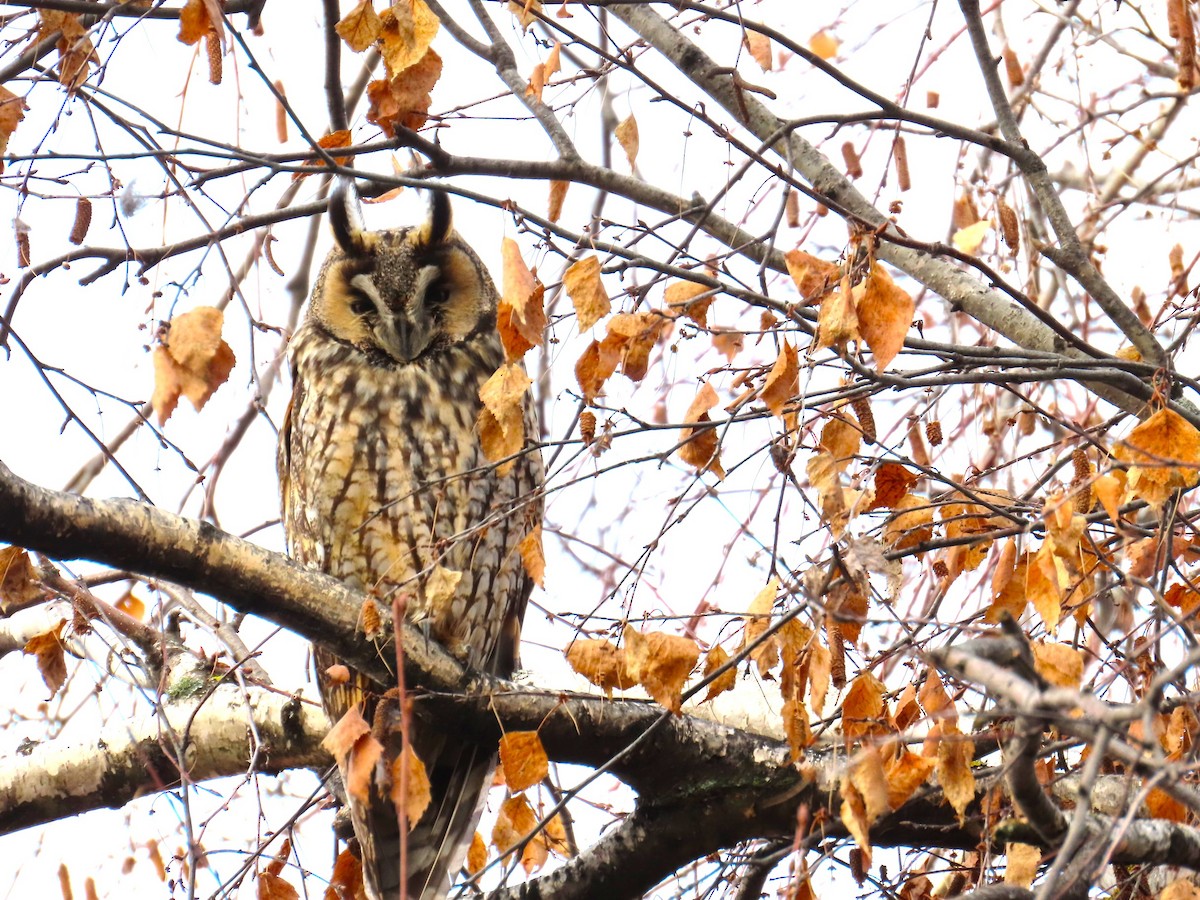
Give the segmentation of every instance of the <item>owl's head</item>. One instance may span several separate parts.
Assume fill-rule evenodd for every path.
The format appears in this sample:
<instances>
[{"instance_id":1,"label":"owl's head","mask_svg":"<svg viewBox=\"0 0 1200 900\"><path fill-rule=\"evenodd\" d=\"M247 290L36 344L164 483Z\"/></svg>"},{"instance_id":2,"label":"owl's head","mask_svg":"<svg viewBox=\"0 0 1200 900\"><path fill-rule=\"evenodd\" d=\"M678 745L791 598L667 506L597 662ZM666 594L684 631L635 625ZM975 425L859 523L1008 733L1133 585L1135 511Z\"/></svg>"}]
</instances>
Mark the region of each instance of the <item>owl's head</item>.
<instances>
[{"instance_id":1,"label":"owl's head","mask_svg":"<svg viewBox=\"0 0 1200 900\"><path fill-rule=\"evenodd\" d=\"M449 202L445 192L432 191L429 216L423 225L382 231L365 231L358 209L358 199L350 183L340 178L328 208L336 245L324 263L315 285L309 316L336 340L356 347L386 363L409 364L428 354L494 331L498 293L480 260L453 230Z\"/></svg>"}]
</instances>

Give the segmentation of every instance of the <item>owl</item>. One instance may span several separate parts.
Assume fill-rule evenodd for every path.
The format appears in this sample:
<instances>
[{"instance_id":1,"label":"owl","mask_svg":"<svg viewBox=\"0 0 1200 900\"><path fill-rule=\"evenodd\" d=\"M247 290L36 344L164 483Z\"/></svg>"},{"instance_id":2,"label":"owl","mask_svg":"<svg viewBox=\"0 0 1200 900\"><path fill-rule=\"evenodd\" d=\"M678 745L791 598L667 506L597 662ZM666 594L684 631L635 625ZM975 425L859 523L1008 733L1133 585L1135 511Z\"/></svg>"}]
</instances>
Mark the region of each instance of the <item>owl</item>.
<instances>
[{"instance_id":1,"label":"owl","mask_svg":"<svg viewBox=\"0 0 1200 900\"><path fill-rule=\"evenodd\" d=\"M278 464L287 547L295 561L340 579L386 606L403 597L405 616L469 666L501 676L511 675L516 664L521 621L532 586L517 545L541 520L542 469L533 406L525 409L526 447L513 464L498 468L483 455L477 426L480 387L506 359L496 328L498 294L481 260L453 229L447 195L433 192L428 220L419 226L374 232L363 229L353 188L342 183L334 192L329 212L336 244L317 275L307 315L288 346L294 389L280 433ZM356 703L386 748L374 772L368 800L346 798L363 862L363 885L371 900L429 900L445 896L470 842L495 764L495 751L466 742L413 702L408 736L431 781L432 801L407 836L407 885L402 887L398 817L389 797L390 763L399 753L398 712L393 685L376 683L353 671L348 681L326 674L336 657L314 645L318 687L332 723Z\"/></svg>"}]
</instances>

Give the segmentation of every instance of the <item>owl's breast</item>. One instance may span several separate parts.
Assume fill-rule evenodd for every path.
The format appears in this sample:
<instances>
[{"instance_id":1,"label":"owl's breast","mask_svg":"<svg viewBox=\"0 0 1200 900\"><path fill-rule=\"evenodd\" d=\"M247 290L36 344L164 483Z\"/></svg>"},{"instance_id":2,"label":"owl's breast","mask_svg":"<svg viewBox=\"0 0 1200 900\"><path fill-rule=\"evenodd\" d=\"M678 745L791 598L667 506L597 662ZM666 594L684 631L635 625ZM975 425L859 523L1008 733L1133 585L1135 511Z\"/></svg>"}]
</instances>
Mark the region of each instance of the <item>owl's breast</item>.
<instances>
[{"instance_id":1,"label":"owl's breast","mask_svg":"<svg viewBox=\"0 0 1200 900\"><path fill-rule=\"evenodd\" d=\"M286 455L285 525L292 557L341 579L387 603L402 594L410 619L432 622L436 636L462 657L490 653L490 639L482 651L476 647L488 618L508 607L525 588L516 545L529 530L529 498L540 480L540 465L519 465L503 476L483 457L475 425L480 406L478 389L499 363L491 353L465 347L426 361L426 365L370 366L343 345L326 346L300 330L293 346L294 389Z\"/></svg>"}]
</instances>

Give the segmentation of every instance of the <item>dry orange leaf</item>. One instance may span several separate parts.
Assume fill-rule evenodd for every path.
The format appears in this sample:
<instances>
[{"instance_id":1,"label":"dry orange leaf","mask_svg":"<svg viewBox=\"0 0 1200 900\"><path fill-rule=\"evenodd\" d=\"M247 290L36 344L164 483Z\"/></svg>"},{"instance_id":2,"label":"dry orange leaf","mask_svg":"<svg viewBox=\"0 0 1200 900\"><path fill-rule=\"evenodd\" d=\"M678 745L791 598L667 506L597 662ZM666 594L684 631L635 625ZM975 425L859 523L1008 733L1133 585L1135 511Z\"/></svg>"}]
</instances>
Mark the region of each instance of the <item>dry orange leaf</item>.
<instances>
[{"instance_id":1,"label":"dry orange leaf","mask_svg":"<svg viewBox=\"0 0 1200 900\"><path fill-rule=\"evenodd\" d=\"M634 686L638 681L630 671L625 659L625 654L609 641L602 639L581 639L573 641L564 653L573 670L610 695L614 688L625 690Z\"/></svg>"},{"instance_id":2,"label":"dry orange leaf","mask_svg":"<svg viewBox=\"0 0 1200 900\"><path fill-rule=\"evenodd\" d=\"M719 458L719 440L716 428L712 427L701 429L687 427L681 430L680 443L680 457L686 464L696 467L700 472L711 471L720 479L724 479L724 471ZM708 412L719 403L719 398L709 382L705 382L687 410L683 419L684 423L700 425L711 421Z\"/></svg>"},{"instance_id":3,"label":"dry orange leaf","mask_svg":"<svg viewBox=\"0 0 1200 900\"><path fill-rule=\"evenodd\" d=\"M504 772L505 782L512 793L519 793L539 783L548 776L548 760L546 752L536 731L518 731L504 734L499 741L499 753Z\"/></svg>"},{"instance_id":4,"label":"dry orange leaf","mask_svg":"<svg viewBox=\"0 0 1200 900\"><path fill-rule=\"evenodd\" d=\"M350 707L342 717L333 726L322 740L321 746L337 759L342 759L348 755L358 740L364 736L370 734L370 726L363 717L357 704Z\"/></svg>"},{"instance_id":5,"label":"dry orange leaf","mask_svg":"<svg viewBox=\"0 0 1200 900\"><path fill-rule=\"evenodd\" d=\"M383 30L383 21L374 9L373 0L362 0L336 24L335 31L353 52L363 52L374 43Z\"/></svg>"},{"instance_id":6,"label":"dry orange leaf","mask_svg":"<svg viewBox=\"0 0 1200 900\"><path fill-rule=\"evenodd\" d=\"M593 255L582 258L565 271L563 278L564 288L574 307L580 333L590 328L611 312L611 301L604 288L600 273L601 268L599 259Z\"/></svg>"},{"instance_id":7,"label":"dry orange leaf","mask_svg":"<svg viewBox=\"0 0 1200 900\"><path fill-rule=\"evenodd\" d=\"M619 348L609 341L593 341L576 362L575 375L586 403L591 403L600 393L605 382L615 371L621 360L621 353Z\"/></svg>"},{"instance_id":8,"label":"dry orange leaf","mask_svg":"<svg viewBox=\"0 0 1200 900\"><path fill-rule=\"evenodd\" d=\"M974 752L974 743L963 736L955 725L939 724L934 729L938 738L936 770L944 795L955 810L961 823L964 819L966 810L975 797L975 777L971 768Z\"/></svg>"},{"instance_id":9,"label":"dry orange leaf","mask_svg":"<svg viewBox=\"0 0 1200 900\"><path fill-rule=\"evenodd\" d=\"M883 463L876 471L874 481L875 497L868 511L879 508L894 508L909 492L918 480L918 476L903 466L895 463Z\"/></svg>"},{"instance_id":10,"label":"dry orange leaf","mask_svg":"<svg viewBox=\"0 0 1200 900\"><path fill-rule=\"evenodd\" d=\"M0 611L7 611L11 607L23 607L40 599L44 593L37 581L37 574L27 552L23 548L12 546L0 548Z\"/></svg>"},{"instance_id":11,"label":"dry orange leaf","mask_svg":"<svg viewBox=\"0 0 1200 900\"><path fill-rule=\"evenodd\" d=\"M876 370L883 371L888 367L902 348L905 337L912 323L915 311L915 303L912 297L895 283L888 272L878 264L874 264L868 277L862 285L862 294L857 299L856 307L859 333L874 355Z\"/></svg>"},{"instance_id":12,"label":"dry orange leaf","mask_svg":"<svg viewBox=\"0 0 1200 900\"><path fill-rule=\"evenodd\" d=\"M370 794L376 766L383 754L383 746L372 734L366 734L359 738L355 743L344 763L343 768L345 788L350 796L367 803Z\"/></svg>"},{"instance_id":13,"label":"dry orange leaf","mask_svg":"<svg viewBox=\"0 0 1200 900\"><path fill-rule=\"evenodd\" d=\"M617 125L614 133L617 140L624 151L632 169L636 169L636 161L640 145L640 141L637 121L632 114Z\"/></svg>"},{"instance_id":14,"label":"dry orange leaf","mask_svg":"<svg viewBox=\"0 0 1200 900\"><path fill-rule=\"evenodd\" d=\"M714 348L725 356L728 362L732 362L736 355L741 352L744 346L745 335L741 332L713 327L712 332L712 344Z\"/></svg>"},{"instance_id":15,"label":"dry orange leaf","mask_svg":"<svg viewBox=\"0 0 1200 900\"><path fill-rule=\"evenodd\" d=\"M860 449L862 436L860 430L848 421L838 416L833 416L827 420L822 430L819 447L830 455L839 471L844 471L854 459Z\"/></svg>"},{"instance_id":16,"label":"dry orange leaf","mask_svg":"<svg viewBox=\"0 0 1200 900\"><path fill-rule=\"evenodd\" d=\"M806 301L815 302L825 295L830 288L839 282L839 267L835 264L826 261L800 250L790 250L785 255L785 263L789 274L795 283L800 294Z\"/></svg>"},{"instance_id":17,"label":"dry orange leaf","mask_svg":"<svg viewBox=\"0 0 1200 900\"><path fill-rule=\"evenodd\" d=\"M785 700L782 710L782 715L786 737L788 742L791 756L791 760L794 764L803 758L805 749L813 743L814 739L811 730L808 712L802 700L792 695Z\"/></svg>"},{"instance_id":18,"label":"dry orange leaf","mask_svg":"<svg viewBox=\"0 0 1200 900\"><path fill-rule=\"evenodd\" d=\"M66 623L64 618L53 629L30 639L23 647L24 654L35 656L39 671L52 697L60 690L65 682L67 674L65 659L65 649L61 636Z\"/></svg>"},{"instance_id":19,"label":"dry orange leaf","mask_svg":"<svg viewBox=\"0 0 1200 900\"><path fill-rule=\"evenodd\" d=\"M782 416L787 403L799 393L799 370L797 350L787 341L783 341L781 350L763 386L760 397L773 415Z\"/></svg>"},{"instance_id":20,"label":"dry orange leaf","mask_svg":"<svg viewBox=\"0 0 1200 900\"><path fill-rule=\"evenodd\" d=\"M530 349L542 344L547 321L543 304L544 287L524 262L518 244L512 238L502 239L503 289L497 310L497 328L509 363L516 362Z\"/></svg>"},{"instance_id":21,"label":"dry orange leaf","mask_svg":"<svg viewBox=\"0 0 1200 900\"><path fill-rule=\"evenodd\" d=\"M707 312L716 296L711 293L712 289L704 285L688 281L680 281L667 286L663 299L667 307L672 313L684 315L701 328L707 328ZM701 299L693 299L704 294L709 294Z\"/></svg>"},{"instance_id":22,"label":"dry orange leaf","mask_svg":"<svg viewBox=\"0 0 1200 900\"><path fill-rule=\"evenodd\" d=\"M395 3L383 12L378 36L381 41L380 50L389 74L393 76L415 65L425 57L440 26L439 20L423 0L406 0L401 3Z\"/></svg>"},{"instance_id":23,"label":"dry orange leaf","mask_svg":"<svg viewBox=\"0 0 1200 900\"><path fill-rule=\"evenodd\" d=\"M809 39L809 49L818 57L825 60L829 60L835 57L839 51L840 42L825 30L820 30Z\"/></svg>"},{"instance_id":24,"label":"dry orange leaf","mask_svg":"<svg viewBox=\"0 0 1200 900\"><path fill-rule=\"evenodd\" d=\"M630 673L658 703L676 713L680 712L683 685L698 661L700 648L692 639L660 632L642 633L628 626L624 633L627 666Z\"/></svg>"},{"instance_id":25,"label":"dry orange leaf","mask_svg":"<svg viewBox=\"0 0 1200 900\"><path fill-rule=\"evenodd\" d=\"M721 694L736 687L737 666L732 666L709 683L704 702L710 701ZM718 644L714 644L707 653L702 674L705 678L726 664L730 658L729 654Z\"/></svg>"},{"instance_id":26,"label":"dry orange leaf","mask_svg":"<svg viewBox=\"0 0 1200 900\"><path fill-rule=\"evenodd\" d=\"M506 799L500 810L492 834L492 842L502 856L509 852L537 828L538 818L525 796L521 794ZM522 865L529 874L542 866L548 856L547 841L543 834L537 834L525 844L522 854Z\"/></svg>"},{"instance_id":27,"label":"dry orange leaf","mask_svg":"<svg viewBox=\"0 0 1200 900\"><path fill-rule=\"evenodd\" d=\"M935 767L935 761L905 749L885 763L885 770L889 807L894 810L899 809L916 790L927 782Z\"/></svg>"},{"instance_id":28,"label":"dry orange leaf","mask_svg":"<svg viewBox=\"0 0 1200 900\"><path fill-rule=\"evenodd\" d=\"M483 870L487 862L487 848L480 833L476 831L473 836L466 860L466 868L469 874L476 875Z\"/></svg>"},{"instance_id":29,"label":"dry orange leaf","mask_svg":"<svg viewBox=\"0 0 1200 900\"><path fill-rule=\"evenodd\" d=\"M362 863L348 848L342 850L338 855L331 875L329 884L324 893L323 900L341 900L348 897L355 897L362 889Z\"/></svg>"},{"instance_id":30,"label":"dry orange leaf","mask_svg":"<svg viewBox=\"0 0 1200 900\"><path fill-rule=\"evenodd\" d=\"M418 130L425 124L431 104L431 91L439 80L443 67L441 58L431 47L419 61L389 78L370 82L367 88L369 104L367 120L378 125L388 137L395 137L397 127Z\"/></svg>"},{"instance_id":31,"label":"dry orange leaf","mask_svg":"<svg viewBox=\"0 0 1200 900\"><path fill-rule=\"evenodd\" d=\"M842 800L839 812L839 816L843 825L853 838L862 855L862 864L864 869L870 868L872 853L869 835L871 820L867 812L866 802L860 791L854 784L848 771L843 776L840 789Z\"/></svg>"},{"instance_id":32,"label":"dry orange leaf","mask_svg":"<svg viewBox=\"0 0 1200 900\"><path fill-rule=\"evenodd\" d=\"M180 10L180 31L178 35L178 40L189 45L193 45L201 41L211 32L216 31L224 25L218 16L215 22L211 16L209 4L202 0L188 0Z\"/></svg>"},{"instance_id":33,"label":"dry orange leaf","mask_svg":"<svg viewBox=\"0 0 1200 900\"><path fill-rule=\"evenodd\" d=\"M560 218L566 195L570 186L570 181L552 180L549 183L548 218L551 223L556 223Z\"/></svg>"},{"instance_id":34,"label":"dry orange leaf","mask_svg":"<svg viewBox=\"0 0 1200 900\"><path fill-rule=\"evenodd\" d=\"M940 677L936 670L929 669L918 693L918 700L930 719L936 721L947 721L953 723L957 722L957 713Z\"/></svg>"},{"instance_id":35,"label":"dry orange leaf","mask_svg":"<svg viewBox=\"0 0 1200 900\"><path fill-rule=\"evenodd\" d=\"M644 378L648 368L650 351L670 330L671 320L660 311L653 310L643 313L621 313L613 316L607 325L607 335L604 342L611 350L620 354L620 365L622 373L633 381L638 382Z\"/></svg>"},{"instance_id":36,"label":"dry orange leaf","mask_svg":"<svg viewBox=\"0 0 1200 900\"><path fill-rule=\"evenodd\" d=\"M1200 432L1174 411L1164 408L1136 427L1123 441L1119 441L1113 452L1114 457L1130 466L1127 473L1126 495L1144 500L1152 505L1158 505L1166 501L1175 490L1194 487L1200 477Z\"/></svg>"},{"instance_id":37,"label":"dry orange leaf","mask_svg":"<svg viewBox=\"0 0 1200 900\"><path fill-rule=\"evenodd\" d=\"M888 519L884 529L884 542L893 550L903 550L931 539L933 534L933 509L928 499L920 495L908 494L892 506L894 514Z\"/></svg>"},{"instance_id":38,"label":"dry orange leaf","mask_svg":"<svg viewBox=\"0 0 1200 900\"><path fill-rule=\"evenodd\" d=\"M1189 817L1188 808L1181 802L1172 797L1160 788L1153 788L1148 794L1144 802L1148 811L1153 818L1166 820L1181 824L1186 822Z\"/></svg>"},{"instance_id":39,"label":"dry orange leaf","mask_svg":"<svg viewBox=\"0 0 1200 900\"><path fill-rule=\"evenodd\" d=\"M526 572L538 587L544 587L545 561L542 536L542 526L538 525L522 539L518 546L524 568Z\"/></svg>"},{"instance_id":40,"label":"dry orange leaf","mask_svg":"<svg viewBox=\"0 0 1200 900\"><path fill-rule=\"evenodd\" d=\"M1084 658L1079 650L1067 644L1059 643L1046 643L1041 641L1032 643L1032 648L1036 671L1050 684L1060 687L1077 689L1081 686L1084 668Z\"/></svg>"},{"instance_id":41,"label":"dry orange leaf","mask_svg":"<svg viewBox=\"0 0 1200 900\"><path fill-rule=\"evenodd\" d=\"M280 876L263 870L258 874L256 896L257 900L298 900L299 895L295 888Z\"/></svg>"},{"instance_id":42,"label":"dry orange leaf","mask_svg":"<svg viewBox=\"0 0 1200 900\"><path fill-rule=\"evenodd\" d=\"M886 704L884 700L885 688L881 681L869 672L862 672L849 685L842 706L843 733L851 738L886 730Z\"/></svg>"},{"instance_id":43,"label":"dry orange leaf","mask_svg":"<svg viewBox=\"0 0 1200 900\"><path fill-rule=\"evenodd\" d=\"M432 797L431 786L425 765L416 754L411 745L406 743L402 754L391 762L391 783L390 798L395 806L404 808L409 832L412 831L431 802ZM406 778L402 779L401 766L407 766Z\"/></svg>"},{"instance_id":44,"label":"dry orange leaf","mask_svg":"<svg viewBox=\"0 0 1200 900\"><path fill-rule=\"evenodd\" d=\"M743 651L756 641L768 630L775 601L780 585L779 578L772 578L757 594L752 601L744 618L743 641ZM765 678L779 660L779 642L778 635L773 635L750 652L750 659L757 664L760 676Z\"/></svg>"},{"instance_id":45,"label":"dry orange leaf","mask_svg":"<svg viewBox=\"0 0 1200 900\"><path fill-rule=\"evenodd\" d=\"M1023 553L1012 564L1011 571L1002 579L999 587L993 587L993 598L985 614L985 620L992 624L999 623L1006 612L1018 621L1028 605L1026 587L1030 558L1029 553Z\"/></svg>"},{"instance_id":46,"label":"dry orange leaf","mask_svg":"<svg viewBox=\"0 0 1200 900\"><path fill-rule=\"evenodd\" d=\"M26 106L22 98L0 85L0 172L3 172L3 165L2 156L6 152L9 141L17 126L24 119Z\"/></svg>"},{"instance_id":47,"label":"dry orange leaf","mask_svg":"<svg viewBox=\"0 0 1200 900\"><path fill-rule=\"evenodd\" d=\"M181 395L189 399L197 411L201 410L215 391L226 381L236 362L232 349L222 338L223 314L218 308L202 306L176 316L164 328L161 334L161 343L153 352L155 383L152 402L157 411L159 424L163 425L173 412Z\"/></svg>"},{"instance_id":48,"label":"dry orange leaf","mask_svg":"<svg viewBox=\"0 0 1200 900\"><path fill-rule=\"evenodd\" d=\"M744 38L746 46L752 57L764 71L771 71L773 67L772 46L770 39L765 35L755 31L747 31Z\"/></svg>"},{"instance_id":49,"label":"dry orange leaf","mask_svg":"<svg viewBox=\"0 0 1200 900\"><path fill-rule=\"evenodd\" d=\"M523 396L532 383L520 363L512 363L500 367L480 388L479 395L483 405L479 413L477 424L481 447L486 458L493 462L515 455L522 449L525 440ZM503 475L512 468L514 460L510 460L498 468L499 475Z\"/></svg>"},{"instance_id":50,"label":"dry orange leaf","mask_svg":"<svg viewBox=\"0 0 1200 900\"><path fill-rule=\"evenodd\" d=\"M860 339L859 322L854 300L851 291L847 290L843 279L843 288L824 297L821 302L818 318L818 335L817 348L831 347L843 349L849 341Z\"/></svg>"}]
</instances>

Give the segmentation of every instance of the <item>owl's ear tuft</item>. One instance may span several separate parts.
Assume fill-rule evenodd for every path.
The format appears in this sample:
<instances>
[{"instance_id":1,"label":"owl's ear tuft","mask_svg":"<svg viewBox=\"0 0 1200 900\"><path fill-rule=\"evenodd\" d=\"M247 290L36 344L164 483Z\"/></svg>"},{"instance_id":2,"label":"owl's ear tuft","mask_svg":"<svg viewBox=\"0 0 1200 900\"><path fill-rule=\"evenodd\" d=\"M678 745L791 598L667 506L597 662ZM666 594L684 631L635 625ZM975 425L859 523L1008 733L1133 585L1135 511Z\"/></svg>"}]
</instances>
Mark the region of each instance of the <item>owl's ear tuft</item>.
<instances>
[{"instance_id":1,"label":"owl's ear tuft","mask_svg":"<svg viewBox=\"0 0 1200 900\"><path fill-rule=\"evenodd\" d=\"M331 225L336 243L346 253L353 256L366 255L369 251L357 190L352 179L343 177L338 177L329 201L328 211Z\"/></svg>"},{"instance_id":2,"label":"owl's ear tuft","mask_svg":"<svg viewBox=\"0 0 1200 900\"><path fill-rule=\"evenodd\" d=\"M442 190L430 190L430 205L427 225L428 243L434 246L444 243L449 237L452 231L452 212L448 193Z\"/></svg>"}]
</instances>

